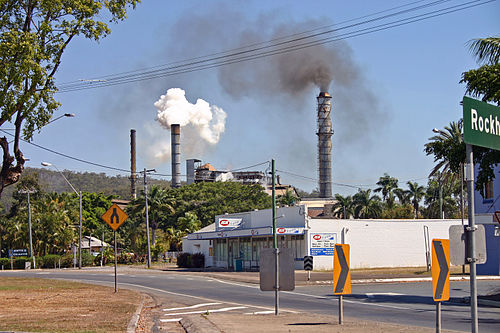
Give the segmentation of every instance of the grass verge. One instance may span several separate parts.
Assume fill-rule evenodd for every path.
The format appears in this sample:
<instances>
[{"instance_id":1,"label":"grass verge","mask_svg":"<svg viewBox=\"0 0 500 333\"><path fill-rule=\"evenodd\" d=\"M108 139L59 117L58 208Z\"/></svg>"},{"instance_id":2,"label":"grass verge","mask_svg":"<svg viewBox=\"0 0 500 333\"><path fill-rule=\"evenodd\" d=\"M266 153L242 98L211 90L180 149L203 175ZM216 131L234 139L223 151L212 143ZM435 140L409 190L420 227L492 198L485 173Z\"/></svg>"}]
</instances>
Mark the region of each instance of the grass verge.
<instances>
[{"instance_id":1,"label":"grass verge","mask_svg":"<svg viewBox=\"0 0 500 333\"><path fill-rule=\"evenodd\" d=\"M127 290L119 290L114 294L114 288L66 281L30 278L17 278L3 277L0 282L0 331L49 332L125 332L130 319L141 300L141 295L135 292Z\"/></svg>"}]
</instances>

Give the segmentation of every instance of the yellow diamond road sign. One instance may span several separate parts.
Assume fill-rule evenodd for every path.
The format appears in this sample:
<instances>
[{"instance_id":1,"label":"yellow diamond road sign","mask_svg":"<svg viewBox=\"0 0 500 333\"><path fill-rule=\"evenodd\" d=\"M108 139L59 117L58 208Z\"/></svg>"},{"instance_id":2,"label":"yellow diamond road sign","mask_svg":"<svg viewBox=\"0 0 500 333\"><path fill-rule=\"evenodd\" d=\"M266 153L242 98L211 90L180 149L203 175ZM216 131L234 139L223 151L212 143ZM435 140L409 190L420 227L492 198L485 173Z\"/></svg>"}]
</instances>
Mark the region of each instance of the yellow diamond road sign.
<instances>
[{"instance_id":1,"label":"yellow diamond road sign","mask_svg":"<svg viewBox=\"0 0 500 333\"><path fill-rule=\"evenodd\" d=\"M128 216L120 207L115 204L114 203L102 217L103 220L115 231L123 224L128 217Z\"/></svg>"}]
</instances>

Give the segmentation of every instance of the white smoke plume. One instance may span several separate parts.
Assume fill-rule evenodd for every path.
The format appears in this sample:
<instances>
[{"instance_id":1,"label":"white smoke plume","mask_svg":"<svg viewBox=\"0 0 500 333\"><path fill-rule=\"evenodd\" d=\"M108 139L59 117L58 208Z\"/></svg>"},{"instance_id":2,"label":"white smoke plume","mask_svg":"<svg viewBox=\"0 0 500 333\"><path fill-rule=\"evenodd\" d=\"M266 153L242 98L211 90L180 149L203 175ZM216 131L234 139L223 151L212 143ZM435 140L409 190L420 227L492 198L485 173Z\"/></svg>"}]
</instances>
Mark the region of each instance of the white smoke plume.
<instances>
[{"instance_id":1,"label":"white smoke plume","mask_svg":"<svg viewBox=\"0 0 500 333\"><path fill-rule=\"evenodd\" d=\"M201 157L207 148L214 147L219 141L222 134L225 130L225 125L227 114L223 109L215 105L211 105L203 99L198 99L195 104L190 103L186 98L184 90L179 88L171 88L154 103L157 110L157 115L155 120L165 129L170 130L171 124L179 124L181 127L181 152L196 157ZM157 162L164 162L170 158L170 141L160 140L155 142L151 143L148 155Z\"/></svg>"}]
</instances>

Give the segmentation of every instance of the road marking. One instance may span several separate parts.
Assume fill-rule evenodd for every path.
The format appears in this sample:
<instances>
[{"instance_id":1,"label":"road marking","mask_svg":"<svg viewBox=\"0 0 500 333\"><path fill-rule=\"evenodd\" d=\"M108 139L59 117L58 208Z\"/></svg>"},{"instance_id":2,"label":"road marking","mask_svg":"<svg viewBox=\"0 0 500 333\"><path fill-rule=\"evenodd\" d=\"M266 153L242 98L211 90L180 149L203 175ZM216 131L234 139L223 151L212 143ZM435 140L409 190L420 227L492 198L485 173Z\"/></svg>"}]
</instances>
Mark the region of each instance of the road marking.
<instances>
[{"instance_id":1,"label":"road marking","mask_svg":"<svg viewBox=\"0 0 500 333\"><path fill-rule=\"evenodd\" d=\"M221 312L225 312L235 310L248 308L245 306L238 306L236 307L230 307L218 309L209 310L195 311L185 312L177 313L173 313L163 314L166 316L175 316L182 315L197 314L210 313Z\"/></svg>"},{"instance_id":2,"label":"road marking","mask_svg":"<svg viewBox=\"0 0 500 333\"><path fill-rule=\"evenodd\" d=\"M170 319L160 319L161 322L178 322L182 320L182 318L174 318Z\"/></svg>"},{"instance_id":3,"label":"road marking","mask_svg":"<svg viewBox=\"0 0 500 333\"><path fill-rule=\"evenodd\" d=\"M255 312L245 313L245 315L255 315L268 314L272 314L276 311L258 311L260 312Z\"/></svg>"},{"instance_id":4,"label":"road marking","mask_svg":"<svg viewBox=\"0 0 500 333\"><path fill-rule=\"evenodd\" d=\"M192 309L201 307L205 306L218 305L223 303L214 302L212 303L203 303L190 306L173 308L165 309L162 310L165 311L174 311L188 309Z\"/></svg>"},{"instance_id":5,"label":"road marking","mask_svg":"<svg viewBox=\"0 0 500 333\"><path fill-rule=\"evenodd\" d=\"M39 272L35 274L39 275L47 275L52 273L49 272Z\"/></svg>"},{"instance_id":6,"label":"road marking","mask_svg":"<svg viewBox=\"0 0 500 333\"><path fill-rule=\"evenodd\" d=\"M186 278L186 280L190 280L191 281L195 279L191 278Z\"/></svg>"},{"instance_id":7,"label":"road marking","mask_svg":"<svg viewBox=\"0 0 500 333\"><path fill-rule=\"evenodd\" d=\"M369 298L373 298L377 296L403 296L404 294L388 292L389 293L365 293L365 295Z\"/></svg>"}]
</instances>

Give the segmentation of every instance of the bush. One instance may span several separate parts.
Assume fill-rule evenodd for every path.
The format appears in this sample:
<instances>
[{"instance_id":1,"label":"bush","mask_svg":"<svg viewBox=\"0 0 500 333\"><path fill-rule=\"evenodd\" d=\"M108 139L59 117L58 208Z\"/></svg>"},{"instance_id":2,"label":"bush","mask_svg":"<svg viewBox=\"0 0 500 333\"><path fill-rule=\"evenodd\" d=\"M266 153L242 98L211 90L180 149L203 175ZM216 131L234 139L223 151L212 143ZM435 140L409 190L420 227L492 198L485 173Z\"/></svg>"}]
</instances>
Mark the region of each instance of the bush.
<instances>
[{"instance_id":1,"label":"bush","mask_svg":"<svg viewBox=\"0 0 500 333\"><path fill-rule=\"evenodd\" d=\"M13 262L14 269L25 269L25 263L28 262L32 261L33 260L29 257L17 257L15 258L14 259L14 264Z\"/></svg>"},{"instance_id":2,"label":"bush","mask_svg":"<svg viewBox=\"0 0 500 333\"><path fill-rule=\"evenodd\" d=\"M3 266L4 266L4 269L6 269L10 268L10 258L0 258L0 267Z\"/></svg>"},{"instance_id":3,"label":"bush","mask_svg":"<svg viewBox=\"0 0 500 333\"><path fill-rule=\"evenodd\" d=\"M202 253L194 253L191 257L191 267L196 268L204 268L205 260L204 254Z\"/></svg>"},{"instance_id":4,"label":"bush","mask_svg":"<svg viewBox=\"0 0 500 333\"><path fill-rule=\"evenodd\" d=\"M183 253L179 253L177 257L177 266L183 268L189 268L191 264L191 255L188 253L187 253L181 252Z\"/></svg>"},{"instance_id":5,"label":"bush","mask_svg":"<svg viewBox=\"0 0 500 333\"><path fill-rule=\"evenodd\" d=\"M93 266L94 260L94 256L87 251L82 251L82 266Z\"/></svg>"},{"instance_id":6,"label":"bush","mask_svg":"<svg viewBox=\"0 0 500 333\"><path fill-rule=\"evenodd\" d=\"M61 257L61 267L68 268L74 267L74 262L73 264L74 256L74 255L72 251L70 251L66 253ZM76 258L77 260L77 257Z\"/></svg>"},{"instance_id":7,"label":"bush","mask_svg":"<svg viewBox=\"0 0 500 333\"><path fill-rule=\"evenodd\" d=\"M100 266L101 262L101 255L103 258L103 264L104 266L109 263L114 263L114 254L113 249L109 247L110 248L105 248L103 255L100 253L96 256L94 260L94 263L96 266Z\"/></svg>"},{"instance_id":8,"label":"bush","mask_svg":"<svg viewBox=\"0 0 500 333\"><path fill-rule=\"evenodd\" d=\"M122 264L130 264L134 263L135 259L135 254L132 253L122 252L119 255L118 253L117 262L117 263ZM114 256L113 259L114 261Z\"/></svg>"},{"instance_id":9,"label":"bush","mask_svg":"<svg viewBox=\"0 0 500 333\"><path fill-rule=\"evenodd\" d=\"M60 258L61 260L61 256L59 255L46 255L42 257L39 257L38 259L38 263L36 263L36 266L40 268L55 268L59 263Z\"/></svg>"},{"instance_id":10,"label":"bush","mask_svg":"<svg viewBox=\"0 0 500 333\"><path fill-rule=\"evenodd\" d=\"M179 253L177 257L177 265L178 267L187 268L204 268L205 258L203 253L197 253L193 254L187 253Z\"/></svg>"}]
</instances>

